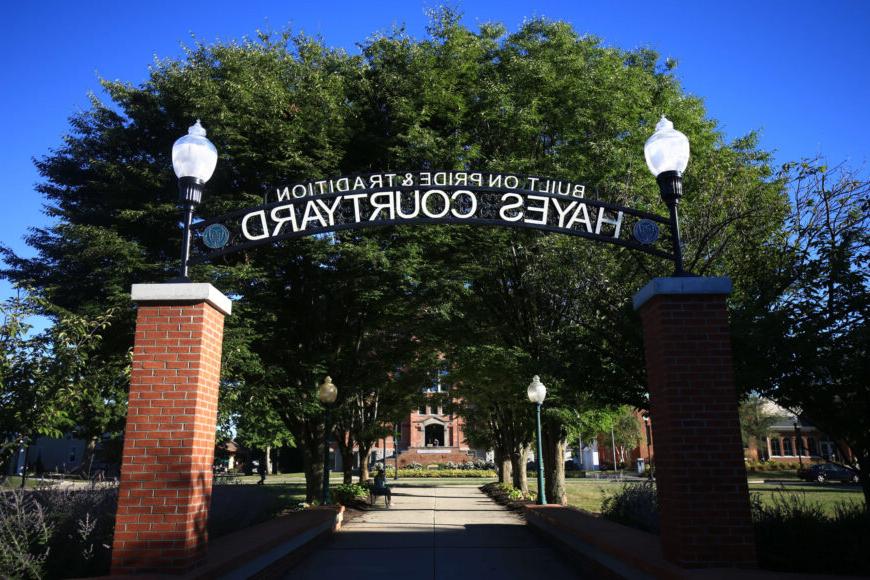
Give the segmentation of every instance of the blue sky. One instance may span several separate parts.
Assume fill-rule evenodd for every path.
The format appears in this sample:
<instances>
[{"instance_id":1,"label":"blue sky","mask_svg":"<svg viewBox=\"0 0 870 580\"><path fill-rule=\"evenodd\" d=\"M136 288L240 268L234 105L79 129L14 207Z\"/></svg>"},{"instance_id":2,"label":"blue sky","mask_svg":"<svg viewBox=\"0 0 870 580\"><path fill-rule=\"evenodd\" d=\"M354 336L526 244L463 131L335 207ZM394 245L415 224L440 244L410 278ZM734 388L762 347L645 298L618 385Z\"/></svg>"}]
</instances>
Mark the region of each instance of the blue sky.
<instances>
[{"instance_id":1,"label":"blue sky","mask_svg":"<svg viewBox=\"0 0 870 580\"><path fill-rule=\"evenodd\" d=\"M832 161L847 161L867 172L870 150L870 1L860 0L655 1L468 1L457 3L466 24L474 28L481 22L499 21L514 31L526 17L541 16L569 21L579 32L600 36L606 45L624 48L649 47L680 62L677 73L686 91L704 99L710 116L719 120L727 137L736 137L753 130L760 130L762 147L774 151L779 162L823 153ZM146 79L153 57L177 57L193 36L204 41L252 36L259 29L280 30L289 25L294 30L322 36L327 43L354 52L358 41L403 22L414 36L424 36L426 10L440 3L414 0L397 1L245 2L214 1L80 2L4 2L0 9L2 66L0 70L0 194L0 240L26 256L30 252L21 239L29 226L45 225L39 196L32 190L39 177L31 161L61 144L69 115L88 106L87 93L99 90L98 77L138 83ZM9 295L9 285L0 281L0 299Z\"/></svg>"}]
</instances>

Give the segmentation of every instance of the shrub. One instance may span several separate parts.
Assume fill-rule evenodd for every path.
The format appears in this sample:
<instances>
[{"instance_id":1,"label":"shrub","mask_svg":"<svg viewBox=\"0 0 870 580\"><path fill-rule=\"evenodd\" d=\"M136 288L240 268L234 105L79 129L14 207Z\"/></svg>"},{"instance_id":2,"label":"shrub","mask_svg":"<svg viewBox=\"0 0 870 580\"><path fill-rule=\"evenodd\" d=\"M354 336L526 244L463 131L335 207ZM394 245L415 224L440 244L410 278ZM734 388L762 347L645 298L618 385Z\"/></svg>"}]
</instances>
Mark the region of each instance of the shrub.
<instances>
[{"instance_id":1,"label":"shrub","mask_svg":"<svg viewBox=\"0 0 870 580\"><path fill-rule=\"evenodd\" d=\"M35 499L44 505L47 519L52 528L49 557L46 566L46 577L76 577L108 574L109 570L117 504L118 488L111 484L99 484L85 489L68 487L62 488L37 489L34 493Z\"/></svg>"},{"instance_id":2,"label":"shrub","mask_svg":"<svg viewBox=\"0 0 870 580\"><path fill-rule=\"evenodd\" d=\"M333 500L342 505L347 506L351 505L357 501L364 500L368 497L368 488L360 484L342 484L332 488L331 492Z\"/></svg>"},{"instance_id":3,"label":"shrub","mask_svg":"<svg viewBox=\"0 0 870 580\"><path fill-rule=\"evenodd\" d=\"M406 466L406 469L413 470L421 470L423 469L423 465L419 463L414 462L410 463ZM400 468L400 472L401 474L401 470Z\"/></svg>"},{"instance_id":4,"label":"shrub","mask_svg":"<svg viewBox=\"0 0 870 580\"><path fill-rule=\"evenodd\" d=\"M870 569L870 550L867 543L870 536L870 510L861 502L849 501L836 504L833 516L828 515L819 503L808 500L805 493L782 489L773 494L771 503L763 503L760 494L751 494L751 509L759 561L762 568L780 571L814 573L860 574ZM626 484L618 491L603 501L602 516L613 521L655 533L659 530L658 509L654 484L647 482L640 484Z\"/></svg>"},{"instance_id":5,"label":"shrub","mask_svg":"<svg viewBox=\"0 0 870 580\"><path fill-rule=\"evenodd\" d=\"M655 533L659 532L659 517L656 490L653 482L644 482L642 483L626 483L617 491L604 499L602 506L602 517L626 525Z\"/></svg>"},{"instance_id":6,"label":"shrub","mask_svg":"<svg viewBox=\"0 0 870 580\"><path fill-rule=\"evenodd\" d=\"M489 484L481 488L487 493L503 500L506 499L510 501L519 501L529 499L520 489L515 488L509 483L500 483L497 482Z\"/></svg>"},{"instance_id":7,"label":"shrub","mask_svg":"<svg viewBox=\"0 0 870 580\"><path fill-rule=\"evenodd\" d=\"M774 493L771 504L763 503L759 494L751 494L752 513L760 564L764 568L781 571L793 571L827 573L860 574L870 570L870 551L867 546L870 535L870 511L858 502L843 502L836 505L833 516L827 515L819 503L808 501L804 493L781 491Z\"/></svg>"},{"instance_id":8,"label":"shrub","mask_svg":"<svg viewBox=\"0 0 870 580\"><path fill-rule=\"evenodd\" d=\"M0 494L0 578L41 578L50 551L49 544L52 530L47 520L42 505L29 493L17 489Z\"/></svg>"},{"instance_id":9,"label":"shrub","mask_svg":"<svg viewBox=\"0 0 870 580\"><path fill-rule=\"evenodd\" d=\"M491 470L481 470L471 469L473 470L459 469L399 469L399 478L491 478L496 477L496 473Z\"/></svg>"},{"instance_id":10,"label":"shrub","mask_svg":"<svg viewBox=\"0 0 870 580\"><path fill-rule=\"evenodd\" d=\"M31 491L11 490L0 495L0 578L60 578L104 575L108 573L117 499L117 488L107 484L85 488L38 488Z\"/></svg>"},{"instance_id":11,"label":"shrub","mask_svg":"<svg viewBox=\"0 0 870 580\"><path fill-rule=\"evenodd\" d=\"M243 483L242 476L238 473L231 473L220 474L216 474L213 479L213 486L224 485L238 485Z\"/></svg>"}]
</instances>

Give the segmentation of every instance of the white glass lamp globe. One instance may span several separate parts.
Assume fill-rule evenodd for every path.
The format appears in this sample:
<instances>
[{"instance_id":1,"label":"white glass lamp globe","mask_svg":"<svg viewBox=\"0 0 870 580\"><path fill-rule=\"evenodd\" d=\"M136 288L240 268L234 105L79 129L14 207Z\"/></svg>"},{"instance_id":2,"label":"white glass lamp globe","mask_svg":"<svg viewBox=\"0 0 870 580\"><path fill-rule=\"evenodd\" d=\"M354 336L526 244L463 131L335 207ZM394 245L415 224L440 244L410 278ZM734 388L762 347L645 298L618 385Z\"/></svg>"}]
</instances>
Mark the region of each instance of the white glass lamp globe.
<instances>
[{"instance_id":1,"label":"white glass lamp globe","mask_svg":"<svg viewBox=\"0 0 870 580\"><path fill-rule=\"evenodd\" d=\"M530 402L537 404L542 404L546 396L546 387L540 380L539 376L535 375L528 387L527 394Z\"/></svg>"},{"instance_id":2,"label":"white glass lamp globe","mask_svg":"<svg viewBox=\"0 0 870 580\"><path fill-rule=\"evenodd\" d=\"M663 172L674 171L682 173L686 169L690 155L689 139L682 133L674 129L673 123L663 116L656 125L656 130L645 143L644 151L647 164L653 175L657 177Z\"/></svg>"},{"instance_id":3,"label":"white glass lamp globe","mask_svg":"<svg viewBox=\"0 0 870 580\"><path fill-rule=\"evenodd\" d=\"M332 382L331 377L327 376L324 381L319 387L318 393L318 397L321 402L325 404L330 404L334 403L337 397L337 387Z\"/></svg>"},{"instance_id":4,"label":"white glass lamp globe","mask_svg":"<svg viewBox=\"0 0 870 580\"><path fill-rule=\"evenodd\" d=\"M188 134L175 141L172 148L172 161L174 172L179 179L187 177L196 179L199 183L205 183L211 178L215 170L218 157L218 153L215 147L206 137L206 131L197 119L195 124L188 129Z\"/></svg>"}]
</instances>

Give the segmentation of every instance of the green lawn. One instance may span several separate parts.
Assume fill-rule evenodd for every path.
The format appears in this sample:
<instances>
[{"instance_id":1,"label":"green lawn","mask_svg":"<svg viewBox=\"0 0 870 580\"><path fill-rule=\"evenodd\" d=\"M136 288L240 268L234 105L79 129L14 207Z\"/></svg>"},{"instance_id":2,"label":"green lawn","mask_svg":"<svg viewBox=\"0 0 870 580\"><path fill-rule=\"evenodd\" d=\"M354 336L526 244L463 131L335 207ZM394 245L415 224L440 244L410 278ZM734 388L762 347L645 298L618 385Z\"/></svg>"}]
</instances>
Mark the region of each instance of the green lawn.
<instances>
[{"instance_id":1,"label":"green lawn","mask_svg":"<svg viewBox=\"0 0 870 580\"><path fill-rule=\"evenodd\" d=\"M806 483L782 485L770 484L750 484L750 493L759 493L763 502L772 503L775 493L803 493L806 499L811 502L820 503L827 513L833 513L834 507L837 503L845 501L855 501L863 504L864 500L862 492L858 487L838 484L829 484L819 485ZM592 512L597 513L601 511L602 502L607 495L618 490L621 484L617 482L576 479L566 480L569 505ZM537 486L531 481L529 488L532 494L537 494Z\"/></svg>"},{"instance_id":2,"label":"green lawn","mask_svg":"<svg viewBox=\"0 0 870 580\"><path fill-rule=\"evenodd\" d=\"M749 485L751 493L759 493L764 502L771 503L776 492L791 493L802 493L808 501L820 503L828 513L832 513L835 505L843 501L855 501L863 503L863 495L858 487L831 483L822 485L789 483L785 485L753 483ZM618 490L622 484L616 481L588 479L570 479L566 480L569 504L578 508L597 513L601 511L602 502L606 496ZM268 475L264 492L269 496L275 498L275 503L264 502L264 511L274 513L277 505L291 506L304 500L304 475L299 473ZM483 478L401 478L397 481L389 480L390 486L438 486L461 485L483 485L495 480ZM764 476L769 479L791 479L788 472L765 472ZM238 483L250 485L260 480L258 475L238 477ZM332 473L330 479L331 485L335 486L342 482L342 473ZM530 492L536 494L535 478L530 477ZM756 480L759 473L749 477Z\"/></svg>"},{"instance_id":3,"label":"green lawn","mask_svg":"<svg viewBox=\"0 0 870 580\"><path fill-rule=\"evenodd\" d=\"M748 471L747 475L750 480L799 480L796 470L770 470L766 471Z\"/></svg>"},{"instance_id":4,"label":"green lawn","mask_svg":"<svg viewBox=\"0 0 870 580\"><path fill-rule=\"evenodd\" d=\"M0 489L17 489L21 487L21 476L9 476L4 482L0 483ZM28 477L25 482L25 489L32 489L46 484L51 485L59 483L57 480L42 481L38 478Z\"/></svg>"},{"instance_id":5,"label":"green lawn","mask_svg":"<svg viewBox=\"0 0 870 580\"><path fill-rule=\"evenodd\" d=\"M768 504L772 503L775 495L779 493L794 494L802 494L807 501L813 503L819 503L828 514L833 514L834 508L837 504L845 501L856 502L863 505L864 501L863 493L858 486L839 484L816 484L806 483L804 484L789 484L785 485L767 484L750 484L750 492L760 494L762 501Z\"/></svg>"}]
</instances>

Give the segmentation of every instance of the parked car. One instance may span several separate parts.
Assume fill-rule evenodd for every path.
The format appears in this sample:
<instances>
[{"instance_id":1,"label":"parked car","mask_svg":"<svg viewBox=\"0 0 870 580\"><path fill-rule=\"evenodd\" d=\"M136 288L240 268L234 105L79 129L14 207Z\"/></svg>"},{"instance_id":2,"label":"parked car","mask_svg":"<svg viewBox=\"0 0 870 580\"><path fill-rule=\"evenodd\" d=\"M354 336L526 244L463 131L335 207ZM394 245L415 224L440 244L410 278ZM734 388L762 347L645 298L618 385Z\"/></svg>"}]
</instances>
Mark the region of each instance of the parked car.
<instances>
[{"instance_id":1,"label":"parked car","mask_svg":"<svg viewBox=\"0 0 870 580\"><path fill-rule=\"evenodd\" d=\"M857 483L859 479L857 471L849 467L833 463L823 463L814 465L798 471L798 475L801 479L809 481L816 481L820 483L827 481L836 481Z\"/></svg>"}]
</instances>

